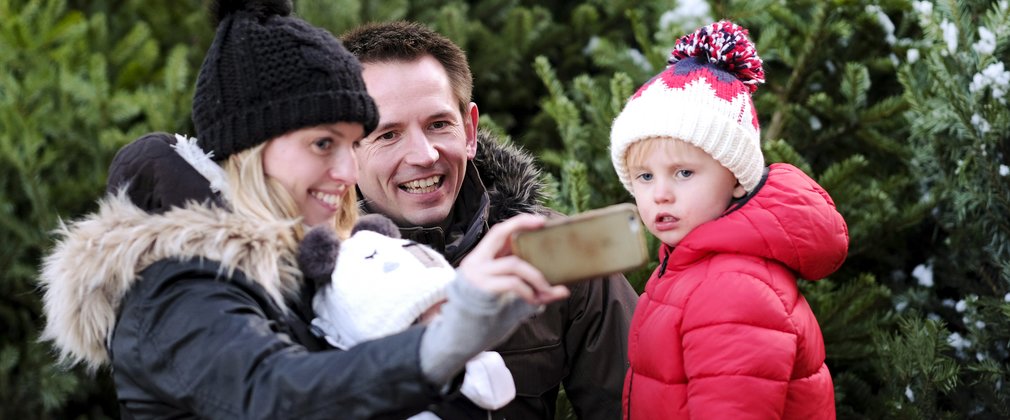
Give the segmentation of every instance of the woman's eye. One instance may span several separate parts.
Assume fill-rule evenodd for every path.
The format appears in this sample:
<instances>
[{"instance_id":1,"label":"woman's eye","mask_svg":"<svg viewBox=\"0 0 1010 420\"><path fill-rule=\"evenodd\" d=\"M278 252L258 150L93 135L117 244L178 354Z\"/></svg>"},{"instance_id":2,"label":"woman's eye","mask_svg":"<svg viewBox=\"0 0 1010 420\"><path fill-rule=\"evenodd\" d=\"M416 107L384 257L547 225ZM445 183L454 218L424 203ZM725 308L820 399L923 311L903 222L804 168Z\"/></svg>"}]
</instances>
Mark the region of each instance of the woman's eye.
<instances>
[{"instance_id":1,"label":"woman's eye","mask_svg":"<svg viewBox=\"0 0 1010 420\"><path fill-rule=\"evenodd\" d=\"M333 139L326 137L328 138L321 138L316 140L313 144L315 147L321 150L327 150L331 147L333 143Z\"/></svg>"}]
</instances>

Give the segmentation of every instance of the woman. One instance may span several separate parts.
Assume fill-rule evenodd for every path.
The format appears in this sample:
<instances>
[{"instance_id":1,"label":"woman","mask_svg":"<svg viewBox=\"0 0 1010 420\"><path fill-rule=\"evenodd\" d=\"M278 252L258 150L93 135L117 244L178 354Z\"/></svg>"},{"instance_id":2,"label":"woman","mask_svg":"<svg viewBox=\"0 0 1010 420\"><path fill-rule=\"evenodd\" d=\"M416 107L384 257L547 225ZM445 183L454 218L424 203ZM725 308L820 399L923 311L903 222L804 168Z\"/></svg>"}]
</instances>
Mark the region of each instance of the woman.
<instances>
[{"instance_id":1,"label":"woman","mask_svg":"<svg viewBox=\"0 0 1010 420\"><path fill-rule=\"evenodd\" d=\"M344 232L355 221L354 185L357 171L352 148L376 125L377 113L360 77L360 64L328 33L291 16L288 2L255 1L239 4L219 3L215 12L219 27L199 73L193 104L193 117L200 145L224 168L226 183L217 183L224 205L194 203L148 212L130 200L135 194L124 191L101 200L98 212L60 228L60 240L43 265L44 306L47 322L42 338L53 341L64 361L87 364L92 370L110 365L124 418L403 418L441 401L467 360L497 342L540 305L565 297L566 289L548 286L539 271L504 251L511 232L538 227L544 221L534 217L519 217L492 229L478 249L460 265L441 316L430 324L340 351L327 349L308 332L306 298L311 292L294 262L297 244L306 226L329 224ZM171 183L177 179L160 174L154 182ZM215 171L197 165L204 175Z\"/></svg>"}]
</instances>

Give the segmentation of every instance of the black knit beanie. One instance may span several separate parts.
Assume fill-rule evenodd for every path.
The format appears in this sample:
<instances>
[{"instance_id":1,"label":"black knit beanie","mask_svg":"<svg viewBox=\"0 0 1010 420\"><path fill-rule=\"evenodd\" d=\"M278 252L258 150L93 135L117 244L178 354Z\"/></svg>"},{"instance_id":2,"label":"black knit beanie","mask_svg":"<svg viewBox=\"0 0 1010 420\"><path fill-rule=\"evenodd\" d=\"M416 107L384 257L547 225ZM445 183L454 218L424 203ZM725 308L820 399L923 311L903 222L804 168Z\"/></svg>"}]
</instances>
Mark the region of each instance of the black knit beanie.
<instances>
[{"instance_id":1,"label":"black knit beanie","mask_svg":"<svg viewBox=\"0 0 1010 420\"><path fill-rule=\"evenodd\" d=\"M212 13L217 21L217 32L201 67L193 100L192 116L200 146L218 161L291 131L323 124L342 122L362 123L366 135L374 129L378 120L378 111L363 82L360 63L331 33L290 15L292 8L289 0L214 1Z\"/></svg>"}]
</instances>

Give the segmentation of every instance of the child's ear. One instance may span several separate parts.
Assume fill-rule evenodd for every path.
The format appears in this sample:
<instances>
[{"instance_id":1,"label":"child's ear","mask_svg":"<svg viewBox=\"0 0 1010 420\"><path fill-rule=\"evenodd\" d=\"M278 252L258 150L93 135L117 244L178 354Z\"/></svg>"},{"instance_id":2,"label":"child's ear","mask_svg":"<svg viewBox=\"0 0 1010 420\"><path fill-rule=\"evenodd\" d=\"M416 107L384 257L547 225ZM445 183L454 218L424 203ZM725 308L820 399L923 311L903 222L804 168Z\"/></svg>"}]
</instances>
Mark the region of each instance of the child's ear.
<instances>
[{"instance_id":1,"label":"child's ear","mask_svg":"<svg viewBox=\"0 0 1010 420\"><path fill-rule=\"evenodd\" d=\"M745 196L747 193L743 186L739 183L738 182L733 190L733 198L735 199L739 199Z\"/></svg>"}]
</instances>

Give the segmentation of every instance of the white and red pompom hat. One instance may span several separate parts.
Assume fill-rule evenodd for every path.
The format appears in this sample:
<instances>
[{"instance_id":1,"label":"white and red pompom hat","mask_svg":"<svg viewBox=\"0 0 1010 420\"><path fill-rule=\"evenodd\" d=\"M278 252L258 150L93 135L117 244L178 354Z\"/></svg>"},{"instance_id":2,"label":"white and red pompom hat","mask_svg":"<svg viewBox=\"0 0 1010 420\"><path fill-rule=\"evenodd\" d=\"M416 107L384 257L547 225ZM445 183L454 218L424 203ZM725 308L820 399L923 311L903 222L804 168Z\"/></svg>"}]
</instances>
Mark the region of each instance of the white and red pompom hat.
<instances>
[{"instance_id":1,"label":"white and red pompom hat","mask_svg":"<svg viewBox=\"0 0 1010 420\"><path fill-rule=\"evenodd\" d=\"M752 192L761 179L765 165L760 145L760 128L751 95L764 80L762 65L746 29L727 21L721 21L704 26L677 40L667 68L647 82L631 97L612 125L610 147L613 164L621 182L628 191L632 191L626 159L628 150L635 142L651 138L670 138L682 140L703 150L732 172L747 192Z\"/></svg>"}]
</instances>

